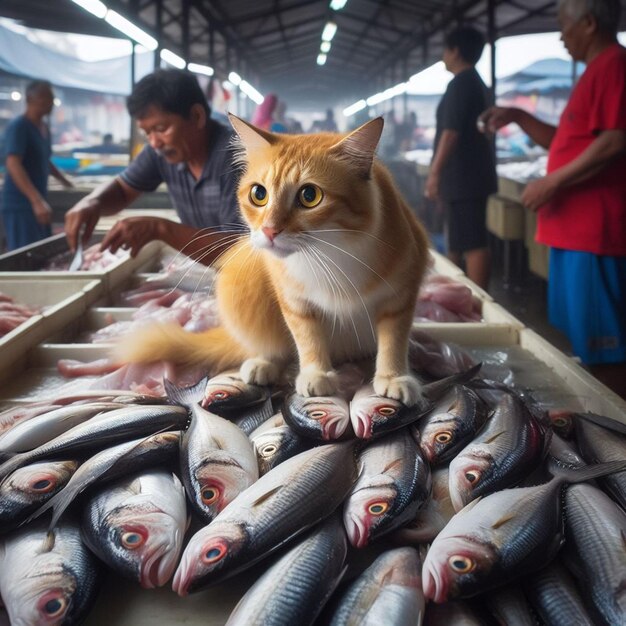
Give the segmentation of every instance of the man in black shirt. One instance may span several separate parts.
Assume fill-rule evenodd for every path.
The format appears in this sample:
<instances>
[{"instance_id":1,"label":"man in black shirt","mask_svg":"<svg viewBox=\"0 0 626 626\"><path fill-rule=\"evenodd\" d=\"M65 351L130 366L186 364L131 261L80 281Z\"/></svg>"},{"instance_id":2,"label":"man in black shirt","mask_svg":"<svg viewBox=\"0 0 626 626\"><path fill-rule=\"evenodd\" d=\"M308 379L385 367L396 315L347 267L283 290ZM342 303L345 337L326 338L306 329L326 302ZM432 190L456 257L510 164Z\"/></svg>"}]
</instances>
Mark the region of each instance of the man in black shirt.
<instances>
[{"instance_id":1,"label":"man in black shirt","mask_svg":"<svg viewBox=\"0 0 626 626\"><path fill-rule=\"evenodd\" d=\"M114 252L121 247L129 248L133 257L149 241L160 240L208 265L244 232L236 196L238 173L234 165L231 143L233 130L210 118L211 111L195 76L189 72L175 69L160 69L142 78L135 86L127 101L128 110L146 136L147 144L130 165L114 180L99 187L80 201L66 214L65 229L70 249L75 250L80 230L84 224L83 241L88 240L100 216L113 215L129 205L144 192L155 190L161 182L167 182L168 192L182 223L156 217L131 217L118 221L105 237L101 246Z\"/></svg>"},{"instance_id":2,"label":"man in black shirt","mask_svg":"<svg viewBox=\"0 0 626 626\"><path fill-rule=\"evenodd\" d=\"M445 39L443 60L447 70L454 74L438 107L436 116L437 124L434 153L425 187L426 198L441 200L445 210L446 222L447 256L459 266L464 257L468 277L484 289L488 288L490 269L490 259L487 245L486 212L487 196L498 189L493 150L488 138L476 128L478 117L490 104L489 92L475 68L484 48L484 39L481 33L471 27L460 27L450 33Z\"/></svg>"}]
</instances>

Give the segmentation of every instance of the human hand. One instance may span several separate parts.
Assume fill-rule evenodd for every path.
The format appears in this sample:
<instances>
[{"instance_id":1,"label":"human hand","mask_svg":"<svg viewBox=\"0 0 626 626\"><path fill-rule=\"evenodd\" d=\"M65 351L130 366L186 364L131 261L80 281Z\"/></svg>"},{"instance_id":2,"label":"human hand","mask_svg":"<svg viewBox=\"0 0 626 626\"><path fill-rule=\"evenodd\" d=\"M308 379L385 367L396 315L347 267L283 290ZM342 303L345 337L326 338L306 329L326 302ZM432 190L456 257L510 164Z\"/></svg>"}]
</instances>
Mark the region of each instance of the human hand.
<instances>
[{"instance_id":1,"label":"human hand","mask_svg":"<svg viewBox=\"0 0 626 626\"><path fill-rule=\"evenodd\" d=\"M32 203L32 208L37 222L42 225L50 224L52 220L52 210L50 206L47 201L42 198L40 198Z\"/></svg>"},{"instance_id":2,"label":"human hand","mask_svg":"<svg viewBox=\"0 0 626 626\"><path fill-rule=\"evenodd\" d=\"M545 177L529 182L522 193L521 200L523 205L530 210L535 212L549 201L553 197L557 190L558 186L554 176L548 175Z\"/></svg>"},{"instance_id":3,"label":"human hand","mask_svg":"<svg viewBox=\"0 0 626 626\"><path fill-rule=\"evenodd\" d=\"M84 225L82 237L83 244L88 241L100 217L100 209L88 200L84 199L80 201L65 214L65 222L64 227L69 248L73 253L76 249L79 235L82 226Z\"/></svg>"},{"instance_id":4,"label":"human hand","mask_svg":"<svg viewBox=\"0 0 626 626\"><path fill-rule=\"evenodd\" d=\"M118 221L106 235L101 243L100 250L110 249L114 253L120 248L126 249L130 250L131 257L135 257L141 248L149 242L161 238L162 229L164 220L162 218L148 217L132 217Z\"/></svg>"},{"instance_id":5,"label":"human hand","mask_svg":"<svg viewBox=\"0 0 626 626\"><path fill-rule=\"evenodd\" d=\"M501 128L517 120L519 110L512 107L503 107L493 106L484 111L478 116L477 125L480 131L494 133Z\"/></svg>"},{"instance_id":6,"label":"human hand","mask_svg":"<svg viewBox=\"0 0 626 626\"><path fill-rule=\"evenodd\" d=\"M425 184L424 191L424 196L431 200L436 200L439 196L439 176L431 171L428 176Z\"/></svg>"}]
</instances>

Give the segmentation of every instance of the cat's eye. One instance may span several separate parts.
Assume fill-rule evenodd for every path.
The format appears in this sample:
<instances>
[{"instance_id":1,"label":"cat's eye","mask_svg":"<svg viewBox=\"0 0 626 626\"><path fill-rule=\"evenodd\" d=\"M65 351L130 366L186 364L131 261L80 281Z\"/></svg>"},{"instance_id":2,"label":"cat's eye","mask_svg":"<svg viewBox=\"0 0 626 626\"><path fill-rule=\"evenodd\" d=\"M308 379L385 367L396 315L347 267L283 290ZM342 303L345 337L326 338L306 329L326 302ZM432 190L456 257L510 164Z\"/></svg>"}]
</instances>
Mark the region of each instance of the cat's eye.
<instances>
[{"instance_id":1,"label":"cat's eye","mask_svg":"<svg viewBox=\"0 0 626 626\"><path fill-rule=\"evenodd\" d=\"M264 206L267 204L269 197L266 188L258 184L256 184L251 187L250 194L250 199L253 204L257 206Z\"/></svg>"},{"instance_id":2,"label":"cat's eye","mask_svg":"<svg viewBox=\"0 0 626 626\"><path fill-rule=\"evenodd\" d=\"M323 197L322 191L317 185L308 184L301 188L298 193L298 200L305 208L312 208L319 205Z\"/></svg>"}]
</instances>

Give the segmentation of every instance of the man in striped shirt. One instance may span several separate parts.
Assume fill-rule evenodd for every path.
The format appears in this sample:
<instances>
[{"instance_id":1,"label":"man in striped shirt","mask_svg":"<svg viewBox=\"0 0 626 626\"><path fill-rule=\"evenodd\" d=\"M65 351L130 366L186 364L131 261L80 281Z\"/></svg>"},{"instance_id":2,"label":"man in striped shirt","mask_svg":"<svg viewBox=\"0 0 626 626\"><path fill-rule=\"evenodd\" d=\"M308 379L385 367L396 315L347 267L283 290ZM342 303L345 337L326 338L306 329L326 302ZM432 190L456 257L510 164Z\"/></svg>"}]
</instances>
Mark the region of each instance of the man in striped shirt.
<instances>
[{"instance_id":1,"label":"man in striped shirt","mask_svg":"<svg viewBox=\"0 0 626 626\"><path fill-rule=\"evenodd\" d=\"M87 242L100 216L114 215L129 205L144 192L153 191L164 181L181 223L158 217L131 217L118 221L102 240L102 249L128 248L134 257L148 241L160 240L208 265L235 239L234 234L244 232L236 195L238 173L232 161L231 142L233 131L210 118L210 108L194 75L187 71L172 69L160 69L146 76L137 83L127 101L128 111L145 135L148 142L127 169L112 181L97 188L68 211L65 220L65 228L70 249L76 248L81 227L85 227L82 237Z\"/></svg>"}]
</instances>

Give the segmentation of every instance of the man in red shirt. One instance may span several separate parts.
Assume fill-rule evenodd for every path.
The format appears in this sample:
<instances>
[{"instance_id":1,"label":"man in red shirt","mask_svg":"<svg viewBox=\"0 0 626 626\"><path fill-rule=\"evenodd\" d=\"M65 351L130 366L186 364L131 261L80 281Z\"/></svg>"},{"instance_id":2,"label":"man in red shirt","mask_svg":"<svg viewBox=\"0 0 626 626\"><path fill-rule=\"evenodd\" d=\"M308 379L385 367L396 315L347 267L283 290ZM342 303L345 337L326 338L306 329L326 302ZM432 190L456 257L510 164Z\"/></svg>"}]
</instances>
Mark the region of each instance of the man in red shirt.
<instances>
[{"instance_id":1,"label":"man in red shirt","mask_svg":"<svg viewBox=\"0 0 626 626\"><path fill-rule=\"evenodd\" d=\"M521 200L528 209L538 212L537 241L550 246L550 268L548 293L550 322L569 335L575 353L589 366L594 375L622 396L626 398L626 49L618 44L616 35L620 20L620 0L561 0L559 7L561 39L574 60L586 62L587 67L574 89L557 127L544 123L521 109L496 107L487 110L481 117L487 129L493 132L514 121L538 144L549 149L547 176L527 184Z\"/></svg>"}]
</instances>

